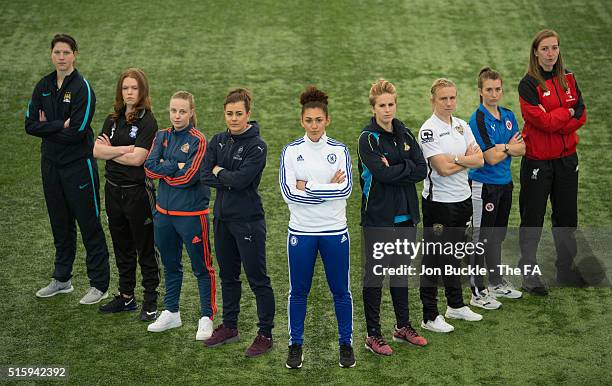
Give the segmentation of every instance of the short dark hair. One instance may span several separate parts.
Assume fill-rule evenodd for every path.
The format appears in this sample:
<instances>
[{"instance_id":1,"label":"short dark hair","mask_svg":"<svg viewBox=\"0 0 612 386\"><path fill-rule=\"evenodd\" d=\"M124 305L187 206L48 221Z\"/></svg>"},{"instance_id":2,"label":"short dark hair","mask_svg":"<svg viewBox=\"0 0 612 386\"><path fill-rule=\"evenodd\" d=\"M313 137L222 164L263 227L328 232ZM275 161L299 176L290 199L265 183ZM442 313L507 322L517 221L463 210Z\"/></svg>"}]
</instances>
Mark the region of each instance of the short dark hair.
<instances>
[{"instance_id":1,"label":"short dark hair","mask_svg":"<svg viewBox=\"0 0 612 386\"><path fill-rule=\"evenodd\" d=\"M77 52L78 48L76 40L71 36L66 34L56 34L53 38L51 42L51 51L58 42L62 42L68 44L73 52Z\"/></svg>"}]
</instances>

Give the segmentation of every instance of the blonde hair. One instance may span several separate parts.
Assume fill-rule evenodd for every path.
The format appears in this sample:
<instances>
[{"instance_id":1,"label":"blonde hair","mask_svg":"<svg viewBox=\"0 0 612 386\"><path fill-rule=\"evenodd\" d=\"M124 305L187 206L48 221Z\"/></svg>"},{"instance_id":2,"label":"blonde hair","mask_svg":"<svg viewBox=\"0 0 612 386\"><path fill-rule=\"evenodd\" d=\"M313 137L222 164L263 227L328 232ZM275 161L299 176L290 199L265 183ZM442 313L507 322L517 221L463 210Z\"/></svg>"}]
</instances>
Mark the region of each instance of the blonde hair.
<instances>
[{"instance_id":1,"label":"blonde hair","mask_svg":"<svg viewBox=\"0 0 612 386\"><path fill-rule=\"evenodd\" d=\"M456 90L456 85L452 80L445 78L438 78L433 82L430 91L432 99L435 95L438 89L446 87L454 87Z\"/></svg>"},{"instance_id":2,"label":"blonde hair","mask_svg":"<svg viewBox=\"0 0 612 386\"><path fill-rule=\"evenodd\" d=\"M386 93L394 95L395 99L395 102L397 102L397 95L395 86L390 82L382 78L372 84L369 93L369 102L372 107L374 107L376 102L377 97Z\"/></svg>"},{"instance_id":3,"label":"blonde hair","mask_svg":"<svg viewBox=\"0 0 612 386\"><path fill-rule=\"evenodd\" d=\"M194 96L190 93L186 91L177 91L172 95L171 100L174 99L181 99L185 100L189 102L190 108L193 112L193 114L191 118L190 117L190 122L193 126L194 128L197 127L197 120L195 108L195 103Z\"/></svg>"}]
</instances>

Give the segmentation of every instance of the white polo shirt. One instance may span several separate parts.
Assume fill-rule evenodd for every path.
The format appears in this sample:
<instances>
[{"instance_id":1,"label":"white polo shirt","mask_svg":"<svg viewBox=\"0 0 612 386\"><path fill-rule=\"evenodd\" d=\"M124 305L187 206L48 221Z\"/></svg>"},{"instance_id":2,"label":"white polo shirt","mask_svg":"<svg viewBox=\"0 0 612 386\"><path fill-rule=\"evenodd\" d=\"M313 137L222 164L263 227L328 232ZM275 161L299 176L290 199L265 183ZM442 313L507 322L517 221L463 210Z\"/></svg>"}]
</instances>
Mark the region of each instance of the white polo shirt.
<instances>
[{"instance_id":1,"label":"white polo shirt","mask_svg":"<svg viewBox=\"0 0 612 386\"><path fill-rule=\"evenodd\" d=\"M466 122L456 117L451 117L451 126L433 114L422 126L419 132L419 142L424 156L428 163L428 174L424 182L423 197L428 200L431 194L431 200L437 202L452 203L464 201L471 196L471 190L468 181L468 170L466 169L447 177L440 176L431 166L430 157L440 154L464 155L469 145L476 142L469 126Z\"/></svg>"}]
</instances>

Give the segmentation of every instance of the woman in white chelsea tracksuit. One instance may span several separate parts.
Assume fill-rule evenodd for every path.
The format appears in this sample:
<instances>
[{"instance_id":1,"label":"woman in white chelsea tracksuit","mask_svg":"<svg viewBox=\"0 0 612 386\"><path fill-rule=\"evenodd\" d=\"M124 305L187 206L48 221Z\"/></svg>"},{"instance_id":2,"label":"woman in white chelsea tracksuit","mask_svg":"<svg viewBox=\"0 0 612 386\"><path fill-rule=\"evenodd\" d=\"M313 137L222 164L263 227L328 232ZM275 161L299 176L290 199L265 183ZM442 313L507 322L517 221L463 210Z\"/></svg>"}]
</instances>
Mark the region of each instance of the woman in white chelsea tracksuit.
<instances>
[{"instance_id":1,"label":"woman in white chelsea tracksuit","mask_svg":"<svg viewBox=\"0 0 612 386\"><path fill-rule=\"evenodd\" d=\"M280 181L282 196L289 206L290 216L287 245L290 286L288 304L290 344L286 367L299 369L302 365L302 348L307 299L310 290L317 253L321 255L329 287L333 296L338 325L341 367L354 367L355 361L352 346L352 297L349 287L350 262L349 257L350 243L346 220L346 201L352 190L351 161L346 146L326 136L325 129L330 122L327 106L327 94L310 85L299 97L302 106L301 123L306 132L304 136L292 142L285 147L281 156Z\"/></svg>"}]
</instances>

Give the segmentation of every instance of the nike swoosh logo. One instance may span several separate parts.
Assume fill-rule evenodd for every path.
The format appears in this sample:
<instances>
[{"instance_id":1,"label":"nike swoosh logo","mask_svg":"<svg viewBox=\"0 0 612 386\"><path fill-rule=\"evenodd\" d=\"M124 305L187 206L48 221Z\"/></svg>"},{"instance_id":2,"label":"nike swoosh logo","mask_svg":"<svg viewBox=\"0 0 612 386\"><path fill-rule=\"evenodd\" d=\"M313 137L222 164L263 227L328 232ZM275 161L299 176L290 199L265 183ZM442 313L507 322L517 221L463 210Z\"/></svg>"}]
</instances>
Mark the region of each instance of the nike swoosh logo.
<instances>
[{"instance_id":1,"label":"nike swoosh logo","mask_svg":"<svg viewBox=\"0 0 612 386\"><path fill-rule=\"evenodd\" d=\"M156 311L152 311L154 312L146 312L147 315L152 315L156 314Z\"/></svg>"},{"instance_id":2,"label":"nike swoosh logo","mask_svg":"<svg viewBox=\"0 0 612 386\"><path fill-rule=\"evenodd\" d=\"M87 183L83 185L79 185L79 189L81 189L81 190L88 186L90 184L88 183Z\"/></svg>"},{"instance_id":3,"label":"nike swoosh logo","mask_svg":"<svg viewBox=\"0 0 612 386\"><path fill-rule=\"evenodd\" d=\"M51 93L49 92L45 93L44 91L42 94L43 97L49 96Z\"/></svg>"},{"instance_id":4,"label":"nike swoosh logo","mask_svg":"<svg viewBox=\"0 0 612 386\"><path fill-rule=\"evenodd\" d=\"M124 302L124 306L128 306L130 304L134 301L134 298L130 299L128 302Z\"/></svg>"}]
</instances>

